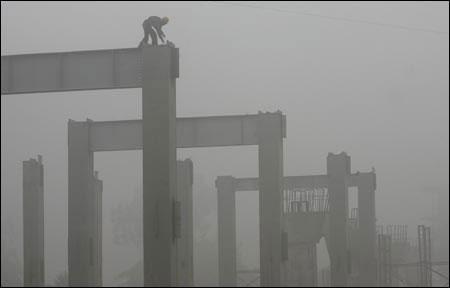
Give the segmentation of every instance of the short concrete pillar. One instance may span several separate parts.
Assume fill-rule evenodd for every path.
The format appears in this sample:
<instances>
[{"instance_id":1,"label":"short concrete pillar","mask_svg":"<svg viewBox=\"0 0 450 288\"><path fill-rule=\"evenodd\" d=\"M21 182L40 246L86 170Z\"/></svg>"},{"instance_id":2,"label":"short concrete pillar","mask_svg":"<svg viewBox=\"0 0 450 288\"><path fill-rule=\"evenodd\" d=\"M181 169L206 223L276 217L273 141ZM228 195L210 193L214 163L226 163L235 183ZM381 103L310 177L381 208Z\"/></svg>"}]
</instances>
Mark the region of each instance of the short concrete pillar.
<instances>
[{"instance_id":1,"label":"short concrete pillar","mask_svg":"<svg viewBox=\"0 0 450 288\"><path fill-rule=\"evenodd\" d=\"M38 160L32 159L23 162L23 262L24 286L45 286L44 226L44 185L43 180L44 172L43 167L42 158L39 154Z\"/></svg>"},{"instance_id":2,"label":"short concrete pillar","mask_svg":"<svg viewBox=\"0 0 450 288\"><path fill-rule=\"evenodd\" d=\"M221 176L216 179L216 181L218 208L218 245L219 286L224 287L236 286L236 279L237 275L236 266L236 220L235 195L234 178L230 176Z\"/></svg>"},{"instance_id":3,"label":"short concrete pillar","mask_svg":"<svg viewBox=\"0 0 450 288\"><path fill-rule=\"evenodd\" d=\"M329 153L327 159L328 189L330 211L329 222L329 244L328 242L331 271L331 280L332 286L339 286L337 287L347 286L348 272L349 268L347 232L348 204L348 181L350 174L350 157L344 152L337 154Z\"/></svg>"}]
</instances>

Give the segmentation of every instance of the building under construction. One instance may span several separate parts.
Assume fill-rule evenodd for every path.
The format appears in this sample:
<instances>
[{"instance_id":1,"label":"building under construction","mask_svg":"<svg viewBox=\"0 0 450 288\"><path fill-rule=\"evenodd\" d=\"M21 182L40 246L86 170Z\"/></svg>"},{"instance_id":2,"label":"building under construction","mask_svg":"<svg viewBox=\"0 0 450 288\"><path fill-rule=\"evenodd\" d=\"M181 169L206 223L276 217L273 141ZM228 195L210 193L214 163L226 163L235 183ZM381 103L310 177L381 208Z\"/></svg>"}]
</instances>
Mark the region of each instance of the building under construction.
<instances>
[{"instance_id":1,"label":"building under construction","mask_svg":"<svg viewBox=\"0 0 450 288\"><path fill-rule=\"evenodd\" d=\"M350 155L329 153L326 159L326 171L317 175L283 175L283 143L289 140L289 133L297 133L294 126L287 131L289 117L280 111L240 115L176 118L176 81L179 76L179 49L171 45L137 48L2 56L1 84L2 94L8 94L126 88L142 88L142 119L125 119L121 121L67 120L68 150L68 238L67 240L69 286L102 286L102 200L108 195L104 193L101 172L94 171L94 153L102 151L143 150L143 264L144 286L194 286L193 235L193 174L195 159L176 160L176 150L183 148L255 145L258 150L258 178L243 178L238 175L218 175L215 183L217 192L219 286L251 285L237 281L239 273L253 273L256 277L252 285L269 286L414 286L431 287L436 273L448 277L435 270L436 266L448 265L448 261L433 261L430 227L418 226L417 235L407 235L407 228L403 225L377 226L375 195L377 191L377 178L374 168L358 167L362 172L352 169ZM45 186L43 182L45 159L40 157L23 162L24 286L44 286L44 209ZM260 257L259 270L242 272L237 269L236 228L236 193L259 190L259 249ZM317 263L317 245L321 238L325 240L330 262L329 269L319 271ZM358 190L357 206L349 211L349 191L352 187Z\"/></svg>"}]
</instances>

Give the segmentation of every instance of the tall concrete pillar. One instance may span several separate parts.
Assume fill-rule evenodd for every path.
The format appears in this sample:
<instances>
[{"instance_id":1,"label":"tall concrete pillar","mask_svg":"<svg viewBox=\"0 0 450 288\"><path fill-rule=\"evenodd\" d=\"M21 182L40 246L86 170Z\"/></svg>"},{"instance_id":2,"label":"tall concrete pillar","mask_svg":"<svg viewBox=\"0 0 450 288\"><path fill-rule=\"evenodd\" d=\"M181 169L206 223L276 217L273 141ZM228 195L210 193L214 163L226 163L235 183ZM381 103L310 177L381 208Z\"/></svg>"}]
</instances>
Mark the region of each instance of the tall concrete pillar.
<instances>
[{"instance_id":1,"label":"tall concrete pillar","mask_svg":"<svg viewBox=\"0 0 450 288\"><path fill-rule=\"evenodd\" d=\"M75 122L69 119L68 126L68 236L68 259L69 281L69 286L94 286L99 285L97 277L99 260L96 260L99 249L98 234L93 232L98 226L97 222L98 214L98 202L95 202L96 196L96 182L94 177L93 164L93 154L90 150L90 121L84 122Z\"/></svg>"},{"instance_id":2,"label":"tall concrete pillar","mask_svg":"<svg viewBox=\"0 0 450 288\"><path fill-rule=\"evenodd\" d=\"M236 266L236 219L235 196L234 178L230 176L219 176L216 181L218 208L218 246L219 254L218 252L219 268L219 285L222 287L236 286L236 279L237 275Z\"/></svg>"},{"instance_id":3,"label":"tall concrete pillar","mask_svg":"<svg viewBox=\"0 0 450 288\"><path fill-rule=\"evenodd\" d=\"M281 286L282 254L281 256L282 228L282 202L283 180L283 144L282 140L285 129L283 116L280 111L279 113L260 113L258 125L259 149L258 155L259 157L259 211L260 233L260 282L261 286Z\"/></svg>"},{"instance_id":4,"label":"tall concrete pillar","mask_svg":"<svg viewBox=\"0 0 450 288\"><path fill-rule=\"evenodd\" d=\"M358 192L358 198L359 224L358 228L359 242L359 286L372 286L376 285L376 225L375 202L376 177L375 172L361 174L358 178L357 182Z\"/></svg>"},{"instance_id":5,"label":"tall concrete pillar","mask_svg":"<svg viewBox=\"0 0 450 288\"><path fill-rule=\"evenodd\" d=\"M44 238L44 189L43 176L44 174L42 161L42 157L38 154L38 160L32 159L23 162L23 256L24 286L45 286Z\"/></svg>"},{"instance_id":6,"label":"tall concrete pillar","mask_svg":"<svg viewBox=\"0 0 450 288\"><path fill-rule=\"evenodd\" d=\"M330 212L329 223L329 244L328 242L331 271L331 280L332 286L342 287L347 286L349 262L348 255L347 227L348 209L348 180L350 173L350 157L344 152L337 154L329 153L327 159L328 188Z\"/></svg>"},{"instance_id":7,"label":"tall concrete pillar","mask_svg":"<svg viewBox=\"0 0 450 288\"><path fill-rule=\"evenodd\" d=\"M178 76L178 49L167 46L147 46L142 49L143 63L142 79L143 155L143 223L144 245L144 286L169 286L174 283L176 270L175 247L175 239L173 231L173 202L176 196L176 96L175 83Z\"/></svg>"},{"instance_id":8,"label":"tall concrete pillar","mask_svg":"<svg viewBox=\"0 0 450 288\"><path fill-rule=\"evenodd\" d=\"M183 161L177 161L177 200L179 212L177 214L179 219L175 220L175 227L174 227L177 238L176 246L177 261L176 272L176 282L177 286L192 287L194 283L193 282L193 199L192 195L193 175L193 165L191 159L187 159Z\"/></svg>"}]
</instances>

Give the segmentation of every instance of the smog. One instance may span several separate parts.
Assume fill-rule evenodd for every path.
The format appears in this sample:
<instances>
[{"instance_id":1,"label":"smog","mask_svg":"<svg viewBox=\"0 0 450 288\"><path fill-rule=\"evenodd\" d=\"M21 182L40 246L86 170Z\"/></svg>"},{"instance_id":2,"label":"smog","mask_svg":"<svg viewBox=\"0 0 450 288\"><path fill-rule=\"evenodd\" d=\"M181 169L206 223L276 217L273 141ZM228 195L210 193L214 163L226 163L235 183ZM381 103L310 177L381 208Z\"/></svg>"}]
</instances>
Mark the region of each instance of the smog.
<instances>
[{"instance_id":1,"label":"smog","mask_svg":"<svg viewBox=\"0 0 450 288\"><path fill-rule=\"evenodd\" d=\"M449 287L449 2L232 2L212 1L190 2L25 2L1 1L1 286L189 286L397 287Z\"/></svg>"}]
</instances>

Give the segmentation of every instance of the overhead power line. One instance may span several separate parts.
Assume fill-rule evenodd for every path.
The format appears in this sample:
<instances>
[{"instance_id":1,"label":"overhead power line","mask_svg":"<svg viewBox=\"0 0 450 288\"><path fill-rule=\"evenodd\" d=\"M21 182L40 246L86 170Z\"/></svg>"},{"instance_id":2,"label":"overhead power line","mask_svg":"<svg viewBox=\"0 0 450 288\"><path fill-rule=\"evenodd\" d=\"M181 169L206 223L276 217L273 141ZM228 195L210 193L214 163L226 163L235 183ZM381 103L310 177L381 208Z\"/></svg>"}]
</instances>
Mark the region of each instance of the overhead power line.
<instances>
[{"instance_id":1,"label":"overhead power line","mask_svg":"<svg viewBox=\"0 0 450 288\"><path fill-rule=\"evenodd\" d=\"M385 27L389 28L406 30L410 31L419 32L432 33L440 35L449 35L449 31L444 31L426 28L414 27L403 25L386 23L367 20L361 19L355 19L343 17L335 16L324 15L315 13L305 12L295 10L279 9L281 8L263 6L257 5L251 5L247 4L230 2L218 1L207 1L209 2L231 6L242 7L256 9L268 10L276 12L294 14L305 16L315 17L344 22L353 23L373 25Z\"/></svg>"}]
</instances>

